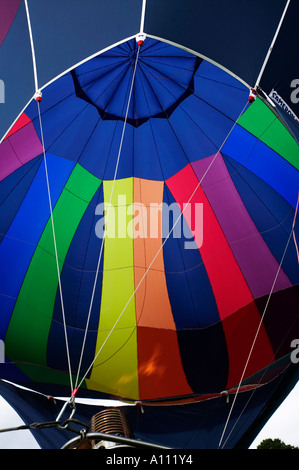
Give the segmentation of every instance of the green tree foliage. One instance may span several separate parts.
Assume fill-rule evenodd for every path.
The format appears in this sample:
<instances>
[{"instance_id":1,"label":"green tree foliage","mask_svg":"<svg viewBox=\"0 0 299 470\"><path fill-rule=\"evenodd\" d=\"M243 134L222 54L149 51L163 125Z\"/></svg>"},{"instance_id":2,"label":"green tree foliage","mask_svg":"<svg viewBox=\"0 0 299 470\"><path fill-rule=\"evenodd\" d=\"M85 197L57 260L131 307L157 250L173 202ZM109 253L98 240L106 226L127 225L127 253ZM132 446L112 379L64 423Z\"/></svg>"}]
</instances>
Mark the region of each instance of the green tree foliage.
<instances>
[{"instance_id":1,"label":"green tree foliage","mask_svg":"<svg viewBox=\"0 0 299 470\"><path fill-rule=\"evenodd\" d=\"M269 439L271 438L267 439L264 439L257 447L257 449L299 449L299 447L297 447L290 445L286 444L279 439L278 438L274 439Z\"/></svg>"}]
</instances>

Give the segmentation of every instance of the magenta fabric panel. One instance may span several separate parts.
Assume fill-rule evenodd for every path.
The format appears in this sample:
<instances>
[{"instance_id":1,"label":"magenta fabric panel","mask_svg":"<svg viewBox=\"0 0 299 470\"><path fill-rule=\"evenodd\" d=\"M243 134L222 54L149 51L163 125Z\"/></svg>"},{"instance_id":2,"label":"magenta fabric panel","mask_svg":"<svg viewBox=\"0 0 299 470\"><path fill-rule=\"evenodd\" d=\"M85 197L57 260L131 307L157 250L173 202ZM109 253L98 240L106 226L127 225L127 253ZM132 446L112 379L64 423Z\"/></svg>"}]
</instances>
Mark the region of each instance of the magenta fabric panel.
<instances>
[{"instance_id":1,"label":"magenta fabric panel","mask_svg":"<svg viewBox=\"0 0 299 470\"><path fill-rule=\"evenodd\" d=\"M34 158L43 152L43 148L32 122L31 122L5 140L3 142L0 147L0 182L14 171Z\"/></svg>"},{"instance_id":2,"label":"magenta fabric panel","mask_svg":"<svg viewBox=\"0 0 299 470\"><path fill-rule=\"evenodd\" d=\"M274 280L279 267L278 263L266 244L249 215L243 202L233 183L221 154L216 157L212 156L202 160L193 163L192 166L197 176L206 195L229 244L231 249L251 291L254 298L262 297L270 292ZM278 291L290 287L291 283L283 270L280 270L275 286L274 291Z\"/></svg>"}]
</instances>

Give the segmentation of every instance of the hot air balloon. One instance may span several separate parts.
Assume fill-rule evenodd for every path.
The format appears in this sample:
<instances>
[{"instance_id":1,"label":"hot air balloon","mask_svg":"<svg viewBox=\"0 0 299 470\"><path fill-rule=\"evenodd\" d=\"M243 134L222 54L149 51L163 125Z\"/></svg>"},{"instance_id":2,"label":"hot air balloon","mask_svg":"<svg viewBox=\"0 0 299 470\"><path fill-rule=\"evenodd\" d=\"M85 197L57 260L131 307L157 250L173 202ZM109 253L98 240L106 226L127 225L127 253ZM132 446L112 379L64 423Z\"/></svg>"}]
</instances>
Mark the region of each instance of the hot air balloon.
<instances>
[{"instance_id":1,"label":"hot air balloon","mask_svg":"<svg viewBox=\"0 0 299 470\"><path fill-rule=\"evenodd\" d=\"M0 51L5 98L1 105L3 138L0 147L0 278L1 340L5 354L0 365L1 393L29 424L42 419L58 423L41 436L35 428L34 435L43 448L61 448L70 436L68 425L61 426L61 420L77 418L90 424L90 448L111 440L109 433L124 435L122 444L172 448L246 448L298 380L297 341L299 337L298 298L298 208L299 178L297 66L288 53L291 41L297 39L294 23L299 5L281 0L270 5L265 1L258 1L259 15L251 14L255 6L245 1L208 2L185 0L42 2L31 0L1 2L4 25ZM80 403L80 398L112 400L109 406Z\"/></svg>"}]
</instances>

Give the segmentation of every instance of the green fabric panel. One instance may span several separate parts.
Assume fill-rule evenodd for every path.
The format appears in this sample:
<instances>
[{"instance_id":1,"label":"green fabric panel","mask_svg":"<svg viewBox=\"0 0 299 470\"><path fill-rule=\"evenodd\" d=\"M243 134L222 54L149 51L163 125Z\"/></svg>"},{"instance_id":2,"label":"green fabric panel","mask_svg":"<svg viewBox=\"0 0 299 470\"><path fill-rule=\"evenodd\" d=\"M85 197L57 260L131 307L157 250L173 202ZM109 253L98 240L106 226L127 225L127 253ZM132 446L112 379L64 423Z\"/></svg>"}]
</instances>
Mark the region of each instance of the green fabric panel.
<instances>
[{"instance_id":1,"label":"green fabric panel","mask_svg":"<svg viewBox=\"0 0 299 470\"><path fill-rule=\"evenodd\" d=\"M69 372L64 372L52 369L43 365L27 364L17 364L19 369L25 374L29 377L32 382L48 384L57 384L65 386L70 388L70 377ZM72 381L74 385L76 378L76 374L72 374ZM83 382L80 388L85 389L86 387L85 382ZM29 381L28 387L30 387L30 383Z\"/></svg>"},{"instance_id":2,"label":"green fabric panel","mask_svg":"<svg viewBox=\"0 0 299 470\"><path fill-rule=\"evenodd\" d=\"M258 138L273 150L279 154L292 165L298 169L299 169L299 146L295 140L285 127L270 109L267 105L263 103L260 99L257 99L247 110L238 121L239 126L240 125Z\"/></svg>"},{"instance_id":3,"label":"green fabric panel","mask_svg":"<svg viewBox=\"0 0 299 470\"><path fill-rule=\"evenodd\" d=\"M43 366L47 366L47 341L51 325L58 285L58 277L51 218L49 219L31 261L16 303L5 340L6 352L10 360L23 363L37 364ZM60 273L72 240L82 217L95 193L102 182L80 166L76 165L53 211L53 215ZM45 377L54 375L39 367L18 365L23 371L33 379L32 372L35 380L45 381ZM42 379L39 373L46 374ZM61 373L61 377L66 375Z\"/></svg>"},{"instance_id":4,"label":"green fabric panel","mask_svg":"<svg viewBox=\"0 0 299 470\"><path fill-rule=\"evenodd\" d=\"M112 207L106 220L106 228L109 235L105 238L104 249L104 259L102 293L99 329L97 340L96 352L101 351L94 363L90 379L86 379L87 388L99 389L104 392L124 397L138 398L137 347L137 340L135 306L135 298L133 297L120 319L119 317L122 313L134 291L133 242L133 238L124 228L132 221L132 216L126 216L126 210L133 202L133 178L128 178L115 181L112 200ZM103 181L104 202L109 204L113 185L113 181Z\"/></svg>"}]
</instances>

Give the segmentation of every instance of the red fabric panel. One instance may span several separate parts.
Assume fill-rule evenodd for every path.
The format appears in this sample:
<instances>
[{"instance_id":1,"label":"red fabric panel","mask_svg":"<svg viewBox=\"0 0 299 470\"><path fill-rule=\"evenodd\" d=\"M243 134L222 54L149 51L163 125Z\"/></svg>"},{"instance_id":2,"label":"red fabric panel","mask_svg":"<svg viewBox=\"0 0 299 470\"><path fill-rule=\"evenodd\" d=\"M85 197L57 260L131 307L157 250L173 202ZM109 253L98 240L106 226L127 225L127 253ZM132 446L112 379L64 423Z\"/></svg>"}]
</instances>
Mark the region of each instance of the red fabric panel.
<instances>
[{"instance_id":1,"label":"red fabric panel","mask_svg":"<svg viewBox=\"0 0 299 470\"><path fill-rule=\"evenodd\" d=\"M5 138L6 139L23 127L32 121L30 119L25 113L23 113L8 133Z\"/></svg>"},{"instance_id":2,"label":"red fabric panel","mask_svg":"<svg viewBox=\"0 0 299 470\"><path fill-rule=\"evenodd\" d=\"M188 395L193 393L187 382L182 366L181 359L177 345L177 338L176 331L172 330L161 329L145 327L138 327L137 333L138 355L139 393L141 401L143 398L152 399L163 398L175 396Z\"/></svg>"},{"instance_id":3,"label":"red fabric panel","mask_svg":"<svg viewBox=\"0 0 299 470\"><path fill-rule=\"evenodd\" d=\"M239 381L249 353L248 345L253 340L253 336L248 334L248 329L256 331L261 317L247 284L208 200L191 166L189 165L165 182L166 183L178 204L183 208L183 203L203 203L203 242L199 249L203 261L212 287L225 334L230 365L227 387L235 385ZM247 369L246 377L273 361L273 351L263 324L260 331L260 341L256 344L252 358L252 368ZM191 222L187 217L187 221L190 226ZM248 307L251 311L248 317ZM238 310L238 314L232 316Z\"/></svg>"}]
</instances>

